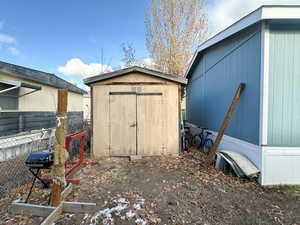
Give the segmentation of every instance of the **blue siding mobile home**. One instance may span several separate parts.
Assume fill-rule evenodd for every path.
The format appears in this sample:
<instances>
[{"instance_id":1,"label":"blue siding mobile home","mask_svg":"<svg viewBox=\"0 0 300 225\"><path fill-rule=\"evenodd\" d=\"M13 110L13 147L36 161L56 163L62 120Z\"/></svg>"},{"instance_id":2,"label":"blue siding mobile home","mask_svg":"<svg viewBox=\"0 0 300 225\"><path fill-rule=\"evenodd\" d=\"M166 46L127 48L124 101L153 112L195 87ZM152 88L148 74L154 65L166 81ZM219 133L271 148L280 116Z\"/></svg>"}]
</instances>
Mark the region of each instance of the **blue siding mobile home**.
<instances>
[{"instance_id":1,"label":"blue siding mobile home","mask_svg":"<svg viewBox=\"0 0 300 225\"><path fill-rule=\"evenodd\" d=\"M233 150L241 153L251 160L261 171L260 181L263 185L280 184L300 184L300 174L296 174L300 169L300 128L300 100L300 6L263 6L199 46L186 75L189 81L187 88L187 118L190 122L202 127L208 127L216 136L233 97L240 83L245 83L246 86L234 115L228 126L219 149Z\"/></svg>"}]
</instances>

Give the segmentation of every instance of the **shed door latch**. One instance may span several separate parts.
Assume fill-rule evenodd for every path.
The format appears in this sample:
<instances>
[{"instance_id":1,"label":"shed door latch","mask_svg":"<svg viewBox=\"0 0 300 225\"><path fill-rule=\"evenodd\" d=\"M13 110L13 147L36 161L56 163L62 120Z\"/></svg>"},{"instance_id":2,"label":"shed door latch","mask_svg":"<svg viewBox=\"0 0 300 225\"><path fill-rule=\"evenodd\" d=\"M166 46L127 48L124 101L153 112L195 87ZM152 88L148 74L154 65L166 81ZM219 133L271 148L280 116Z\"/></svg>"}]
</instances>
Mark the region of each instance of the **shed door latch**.
<instances>
[{"instance_id":1,"label":"shed door latch","mask_svg":"<svg viewBox=\"0 0 300 225\"><path fill-rule=\"evenodd\" d=\"M134 123L129 126L131 127L136 127L137 125L137 123Z\"/></svg>"}]
</instances>

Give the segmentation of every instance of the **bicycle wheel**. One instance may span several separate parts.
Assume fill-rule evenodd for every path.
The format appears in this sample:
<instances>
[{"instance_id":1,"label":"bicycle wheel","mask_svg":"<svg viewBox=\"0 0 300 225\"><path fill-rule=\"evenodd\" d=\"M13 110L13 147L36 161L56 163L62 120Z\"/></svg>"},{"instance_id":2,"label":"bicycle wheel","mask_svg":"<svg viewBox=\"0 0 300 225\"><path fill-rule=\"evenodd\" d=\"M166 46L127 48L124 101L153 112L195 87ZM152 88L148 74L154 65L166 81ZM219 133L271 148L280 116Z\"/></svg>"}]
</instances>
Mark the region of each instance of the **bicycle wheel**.
<instances>
[{"instance_id":1,"label":"bicycle wheel","mask_svg":"<svg viewBox=\"0 0 300 225\"><path fill-rule=\"evenodd\" d=\"M189 142L185 137L184 142L184 151L189 151L190 145L189 147Z\"/></svg>"},{"instance_id":2,"label":"bicycle wheel","mask_svg":"<svg viewBox=\"0 0 300 225\"><path fill-rule=\"evenodd\" d=\"M203 152L206 154L208 154L210 151L213 144L213 143L212 139L206 139L203 147Z\"/></svg>"},{"instance_id":3,"label":"bicycle wheel","mask_svg":"<svg viewBox=\"0 0 300 225\"><path fill-rule=\"evenodd\" d=\"M191 134L189 133L185 133L184 141L185 149L190 149L188 148L192 147L192 140L193 138Z\"/></svg>"},{"instance_id":4,"label":"bicycle wheel","mask_svg":"<svg viewBox=\"0 0 300 225\"><path fill-rule=\"evenodd\" d=\"M202 135L200 134L198 134L194 136L193 139L192 143L194 147L196 147L198 150L201 146L202 140Z\"/></svg>"}]
</instances>

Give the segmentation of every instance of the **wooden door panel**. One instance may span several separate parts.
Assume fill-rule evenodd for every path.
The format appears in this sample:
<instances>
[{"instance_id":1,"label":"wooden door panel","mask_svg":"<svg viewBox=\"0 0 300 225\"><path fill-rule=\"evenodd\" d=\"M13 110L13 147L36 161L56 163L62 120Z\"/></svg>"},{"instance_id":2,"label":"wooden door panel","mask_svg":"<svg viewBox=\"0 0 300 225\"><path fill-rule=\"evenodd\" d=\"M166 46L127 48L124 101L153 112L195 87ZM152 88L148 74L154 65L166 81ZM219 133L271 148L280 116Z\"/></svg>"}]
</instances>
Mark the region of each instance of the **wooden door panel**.
<instances>
[{"instance_id":1,"label":"wooden door panel","mask_svg":"<svg viewBox=\"0 0 300 225\"><path fill-rule=\"evenodd\" d=\"M163 154L164 148L164 144L163 140L164 136L163 131L164 131L163 126L163 109L162 104L163 96L157 92L155 93L153 92L148 95L137 95L137 121L138 125L137 138L137 143L138 155L159 155Z\"/></svg>"},{"instance_id":2,"label":"wooden door panel","mask_svg":"<svg viewBox=\"0 0 300 225\"><path fill-rule=\"evenodd\" d=\"M136 94L129 94L111 93L109 97L110 99L110 119L109 117L110 123L110 156L123 156L136 155Z\"/></svg>"}]
</instances>

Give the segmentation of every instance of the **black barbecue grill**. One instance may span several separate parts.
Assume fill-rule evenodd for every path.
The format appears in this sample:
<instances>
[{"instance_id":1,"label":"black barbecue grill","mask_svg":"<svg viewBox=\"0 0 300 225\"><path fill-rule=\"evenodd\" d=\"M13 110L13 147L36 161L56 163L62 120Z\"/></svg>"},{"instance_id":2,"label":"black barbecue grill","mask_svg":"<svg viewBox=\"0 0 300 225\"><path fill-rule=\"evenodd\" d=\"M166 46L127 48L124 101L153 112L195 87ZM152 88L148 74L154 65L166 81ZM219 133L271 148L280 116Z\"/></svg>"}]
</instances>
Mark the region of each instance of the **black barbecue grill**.
<instances>
[{"instance_id":1,"label":"black barbecue grill","mask_svg":"<svg viewBox=\"0 0 300 225\"><path fill-rule=\"evenodd\" d=\"M46 169L51 169L51 168L53 164L54 156L53 152L51 152L47 150L45 150L45 151L33 153L28 156L25 162L25 164L29 167L29 171L31 172L34 177L29 193L25 201L25 203L29 201L28 200L32 192L36 179L40 180L43 185L44 188L48 188L49 187L49 183L45 182L40 176L41 170Z\"/></svg>"},{"instance_id":2,"label":"black barbecue grill","mask_svg":"<svg viewBox=\"0 0 300 225\"><path fill-rule=\"evenodd\" d=\"M54 155L53 152L47 151L41 151L43 152L38 152L30 154L26 160L25 163L29 168L38 169L50 169L53 164Z\"/></svg>"}]
</instances>

